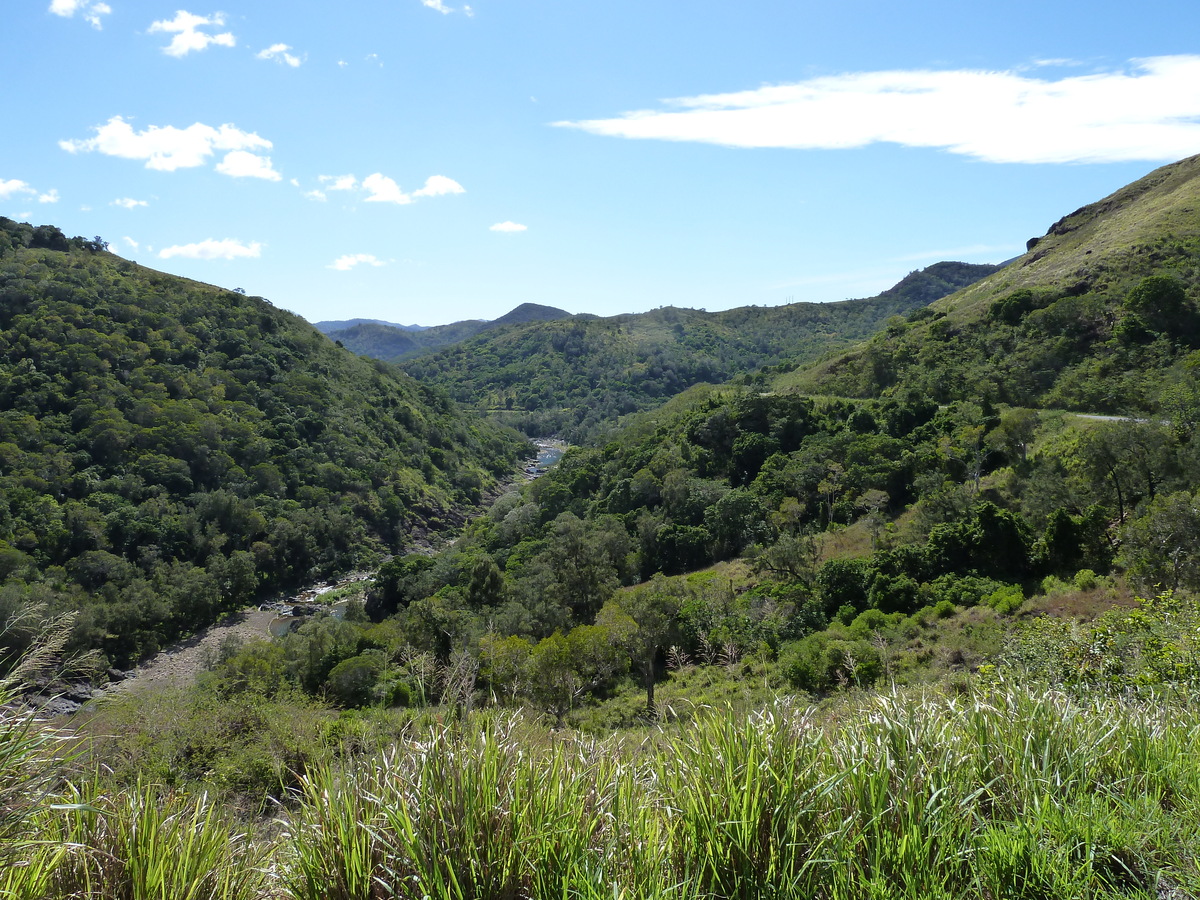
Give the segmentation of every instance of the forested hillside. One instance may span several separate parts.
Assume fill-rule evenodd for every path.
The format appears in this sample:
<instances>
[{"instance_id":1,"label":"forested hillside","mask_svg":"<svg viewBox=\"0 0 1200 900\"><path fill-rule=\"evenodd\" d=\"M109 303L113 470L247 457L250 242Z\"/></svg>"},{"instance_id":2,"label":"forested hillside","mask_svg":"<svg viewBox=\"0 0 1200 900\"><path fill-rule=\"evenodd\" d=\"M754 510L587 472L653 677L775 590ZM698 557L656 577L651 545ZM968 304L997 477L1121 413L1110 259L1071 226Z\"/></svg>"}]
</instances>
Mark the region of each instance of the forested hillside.
<instances>
[{"instance_id":1,"label":"forested hillside","mask_svg":"<svg viewBox=\"0 0 1200 900\"><path fill-rule=\"evenodd\" d=\"M68 239L50 225L35 229L3 218L0 222L0 577L0 620L39 605L49 613L79 609L72 647L100 647L112 662L125 665L265 592L337 572L408 545L414 537L452 524L512 469L527 446L515 435L459 413L443 393L336 347L300 319L263 300L155 272L104 252L101 240Z\"/></svg>"},{"instance_id":2,"label":"forested hillside","mask_svg":"<svg viewBox=\"0 0 1200 900\"><path fill-rule=\"evenodd\" d=\"M316 327L332 339L356 353L387 361L394 362L433 351L439 348L465 340L482 333L507 326L571 318L570 314L562 309L525 302L494 321L467 320L424 328L402 328L382 322L359 320L348 323L318 323Z\"/></svg>"},{"instance_id":3,"label":"forested hillside","mask_svg":"<svg viewBox=\"0 0 1200 900\"><path fill-rule=\"evenodd\" d=\"M830 303L801 303L769 308L744 307L717 313L667 307L646 313L601 319L573 319L492 331L405 363L404 368L418 379L444 388L457 400L533 436L557 434L578 442L613 424L619 416L653 407L695 384L749 377L762 366L782 366L789 369L870 335L890 316L906 314L997 270L995 266L941 263L911 274L876 298Z\"/></svg>"},{"instance_id":4,"label":"forested hillside","mask_svg":"<svg viewBox=\"0 0 1200 900\"><path fill-rule=\"evenodd\" d=\"M807 372L780 379L780 385L854 396L881 396L898 391L918 391L941 402L970 399L1101 413L1138 414L1159 412L1177 421L1194 421L1200 402L1197 386L1200 340L1200 157L1193 157L1165 167L1054 224L1043 238L1030 240L1030 251L996 274L887 328L863 347Z\"/></svg>"}]
</instances>

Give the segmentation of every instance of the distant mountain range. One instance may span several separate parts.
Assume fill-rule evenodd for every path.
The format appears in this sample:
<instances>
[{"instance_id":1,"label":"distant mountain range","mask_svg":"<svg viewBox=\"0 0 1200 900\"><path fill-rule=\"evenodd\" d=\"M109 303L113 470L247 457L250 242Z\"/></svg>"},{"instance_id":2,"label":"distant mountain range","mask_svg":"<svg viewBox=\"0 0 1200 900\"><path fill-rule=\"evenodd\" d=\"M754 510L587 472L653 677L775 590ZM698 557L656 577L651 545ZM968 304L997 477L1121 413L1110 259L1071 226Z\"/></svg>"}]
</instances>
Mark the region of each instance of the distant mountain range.
<instances>
[{"instance_id":1,"label":"distant mountain range","mask_svg":"<svg viewBox=\"0 0 1200 900\"><path fill-rule=\"evenodd\" d=\"M313 323L315 328L325 334L348 329L360 325L380 325L404 331L422 331L431 326L414 325L405 325L376 319L354 318L346 320L332 320Z\"/></svg>"},{"instance_id":2,"label":"distant mountain range","mask_svg":"<svg viewBox=\"0 0 1200 900\"><path fill-rule=\"evenodd\" d=\"M314 326L336 342L355 353L394 362L413 357L469 338L486 331L512 325L572 318L572 314L557 308L525 302L496 320L464 320L448 324L428 327L416 326L402 326L376 320L360 319L320 322Z\"/></svg>"},{"instance_id":3,"label":"distant mountain range","mask_svg":"<svg viewBox=\"0 0 1200 900\"><path fill-rule=\"evenodd\" d=\"M644 313L604 318L577 316L555 321L527 321L521 325L489 328L436 351L390 357L421 382L438 385L457 400L532 435L559 434L577 443L614 424L621 415L654 407L696 383L758 378L754 371L765 366L794 368L871 336L889 317L903 316L998 270L996 266L944 261L910 274L878 297L829 303L801 303L772 307L745 307L718 312L665 307Z\"/></svg>"}]
</instances>

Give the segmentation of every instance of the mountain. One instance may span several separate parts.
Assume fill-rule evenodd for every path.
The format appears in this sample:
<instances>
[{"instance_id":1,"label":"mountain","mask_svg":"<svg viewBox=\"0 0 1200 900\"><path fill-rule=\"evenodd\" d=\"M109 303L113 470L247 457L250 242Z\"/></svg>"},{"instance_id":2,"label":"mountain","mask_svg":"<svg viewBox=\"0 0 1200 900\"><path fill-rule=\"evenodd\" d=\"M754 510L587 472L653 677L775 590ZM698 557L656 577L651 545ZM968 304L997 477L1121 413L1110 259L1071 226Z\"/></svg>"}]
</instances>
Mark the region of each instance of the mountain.
<instances>
[{"instance_id":1,"label":"mountain","mask_svg":"<svg viewBox=\"0 0 1200 900\"><path fill-rule=\"evenodd\" d=\"M552 307L530 303L524 303L488 324L492 327L548 321L571 318L571 314L563 310Z\"/></svg>"},{"instance_id":2,"label":"mountain","mask_svg":"<svg viewBox=\"0 0 1200 900\"><path fill-rule=\"evenodd\" d=\"M313 323L314 327L319 331L326 334L351 328L360 325L381 325L404 331L419 331L424 330L430 326L412 325L404 325L376 319L355 318L347 320L329 320Z\"/></svg>"},{"instance_id":3,"label":"mountain","mask_svg":"<svg viewBox=\"0 0 1200 900\"><path fill-rule=\"evenodd\" d=\"M781 378L776 386L856 396L882 396L900 391L917 392L944 402L975 397L1022 406L1049 407L1118 414L1152 412L1165 407L1190 416L1200 402L1194 382L1200 344L1200 264L1200 159L1199 155L1161 168L1136 182L1057 221L1042 237L1029 240L1029 251L998 272L909 316L908 322L893 324L866 344L806 372Z\"/></svg>"},{"instance_id":4,"label":"mountain","mask_svg":"<svg viewBox=\"0 0 1200 900\"><path fill-rule=\"evenodd\" d=\"M767 365L791 368L871 335L889 317L908 313L997 270L996 266L943 262L913 273L875 298L829 303L800 303L776 307L747 307L715 313L673 307L603 319L578 317L485 332L434 353L409 360L403 367L421 381L439 385L457 399L531 435L560 434L577 442L613 424L618 416L652 407L699 382L723 382Z\"/></svg>"},{"instance_id":5,"label":"mountain","mask_svg":"<svg viewBox=\"0 0 1200 900\"><path fill-rule=\"evenodd\" d=\"M0 623L14 611L76 612L74 647L99 647L114 664L125 665L265 592L276 591L377 559L456 521L514 468L528 446L513 433L463 413L443 394L387 366L339 349L304 321L257 298L156 272L102 251L102 243L66 238L53 226L32 227L0 218L0 579Z\"/></svg>"},{"instance_id":6,"label":"mountain","mask_svg":"<svg viewBox=\"0 0 1200 900\"><path fill-rule=\"evenodd\" d=\"M382 360L398 359L420 351L421 346L414 337L416 333L380 323L362 322L343 329L325 333L336 343L358 354Z\"/></svg>"},{"instance_id":7,"label":"mountain","mask_svg":"<svg viewBox=\"0 0 1200 900\"><path fill-rule=\"evenodd\" d=\"M470 338L484 332L512 325L571 318L572 314L560 309L529 303L524 303L494 321L476 320L465 320L445 325L428 327L415 331L384 323L376 323L360 320L358 324L342 329L323 330L329 337L355 353L393 362L417 356Z\"/></svg>"}]
</instances>

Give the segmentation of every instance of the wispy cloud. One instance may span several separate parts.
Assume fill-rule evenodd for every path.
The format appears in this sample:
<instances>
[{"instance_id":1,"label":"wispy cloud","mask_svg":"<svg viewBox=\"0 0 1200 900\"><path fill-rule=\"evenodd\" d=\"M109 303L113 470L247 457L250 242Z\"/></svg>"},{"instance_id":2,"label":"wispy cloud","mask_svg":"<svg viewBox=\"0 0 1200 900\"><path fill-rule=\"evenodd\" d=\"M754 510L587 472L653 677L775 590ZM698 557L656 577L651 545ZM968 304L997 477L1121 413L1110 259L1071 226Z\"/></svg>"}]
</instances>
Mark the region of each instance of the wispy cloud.
<instances>
[{"instance_id":1,"label":"wispy cloud","mask_svg":"<svg viewBox=\"0 0 1200 900\"><path fill-rule=\"evenodd\" d=\"M60 196L57 189L51 189L50 191L40 194L37 199L38 202L43 204L56 203L60 200Z\"/></svg>"},{"instance_id":2,"label":"wispy cloud","mask_svg":"<svg viewBox=\"0 0 1200 900\"><path fill-rule=\"evenodd\" d=\"M82 18L98 30L102 29L101 17L112 13L112 9L107 3L88 0L52 0L48 11L61 17L72 18L77 12L82 14Z\"/></svg>"},{"instance_id":3,"label":"wispy cloud","mask_svg":"<svg viewBox=\"0 0 1200 900\"><path fill-rule=\"evenodd\" d=\"M258 242L244 243L238 240L230 239L218 240L209 239L191 244L170 246L160 251L158 257L164 259L179 257L200 260L213 260L217 259L230 260L242 258L258 258L261 254L262 244Z\"/></svg>"},{"instance_id":4,"label":"wispy cloud","mask_svg":"<svg viewBox=\"0 0 1200 900\"><path fill-rule=\"evenodd\" d=\"M387 264L371 254L359 253L360 254L343 255L326 267L339 271L348 271L359 265L368 265L374 267L381 267Z\"/></svg>"},{"instance_id":5,"label":"wispy cloud","mask_svg":"<svg viewBox=\"0 0 1200 900\"><path fill-rule=\"evenodd\" d=\"M357 179L353 174L336 176L322 175L318 177L319 181L326 190L333 191L343 191L354 190L358 185Z\"/></svg>"},{"instance_id":6,"label":"wispy cloud","mask_svg":"<svg viewBox=\"0 0 1200 900\"><path fill-rule=\"evenodd\" d=\"M95 128L96 134L93 138L59 141L59 146L70 153L95 152L127 159L144 160L148 169L167 171L203 165L216 151L271 150L272 143L256 134L242 131L230 124L213 127L198 122L186 128L150 126L139 133L120 116L115 116L104 125Z\"/></svg>"},{"instance_id":7,"label":"wispy cloud","mask_svg":"<svg viewBox=\"0 0 1200 900\"><path fill-rule=\"evenodd\" d=\"M615 118L553 123L603 136L705 143L744 148L841 149L884 143L940 149L992 163L1088 163L1173 160L1200 152L1200 54L1134 59L1127 69L1049 80L1008 71L918 70L851 73L732 93L695 96L664 101L666 109L629 112Z\"/></svg>"},{"instance_id":8,"label":"wispy cloud","mask_svg":"<svg viewBox=\"0 0 1200 900\"><path fill-rule=\"evenodd\" d=\"M257 59L266 60L273 60L291 67L299 67L303 60L298 56L294 55L290 52L293 48L286 44L281 43L277 43L259 52L256 56Z\"/></svg>"},{"instance_id":9,"label":"wispy cloud","mask_svg":"<svg viewBox=\"0 0 1200 900\"><path fill-rule=\"evenodd\" d=\"M494 224L489 227L489 231L504 233L517 233L527 231L528 226L511 221L506 221Z\"/></svg>"},{"instance_id":10,"label":"wispy cloud","mask_svg":"<svg viewBox=\"0 0 1200 900\"><path fill-rule=\"evenodd\" d=\"M231 32L211 33L199 29L204 28L219 28L225 26L224 14L216 13L210 16L198 16L183 10L178 10L173 20L154 21L148 29L148 33L166 33L174 35L169 45L163 48L164 53L177 58L182 57L193 51L201 51L212 45L231 47L236 46L236 38Z\"/></svg>"},{"instance_id":11,"label":"wispy cloud","mask_svg":"<svg viewBox=\"0 0 1200 900\"><path fill-rule=\"evenodd\" d=\"M421 0L422 5L443 14L448 14L454 11L452 8L448 7L440 0Z\"/></svg>"},{"instance_id":12,"label":"wispy cloud","mask_svg":"<svg viewBox=\"0 0 1200 900\"><path fill-rule=\"evenodd\" d=\"M134 208L148 206L148 202L143 200L138 200L131 198L120 198L112 201L110 205L117 206L129 210L136 209Z\"/></svg>"}]
</instances>

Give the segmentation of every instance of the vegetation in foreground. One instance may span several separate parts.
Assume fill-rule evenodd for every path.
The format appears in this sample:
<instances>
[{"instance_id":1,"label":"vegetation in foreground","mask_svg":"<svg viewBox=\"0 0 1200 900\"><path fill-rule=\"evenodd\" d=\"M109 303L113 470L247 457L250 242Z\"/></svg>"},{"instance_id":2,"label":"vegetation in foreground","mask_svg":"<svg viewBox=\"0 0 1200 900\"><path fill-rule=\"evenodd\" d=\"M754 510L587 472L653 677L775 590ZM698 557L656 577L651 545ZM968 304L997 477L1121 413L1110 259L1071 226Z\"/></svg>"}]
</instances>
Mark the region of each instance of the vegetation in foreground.
<instances>
[{"instance_id":1,"label":"vegetation in foreground","mask_svg":"<svg viewBox=\"0 0 1200 900\"><path fill-rule=\"evenodd\" d=\"M118 790L95 781L47 793L27 790L27 761L45 752L33 731L9 717L3 727L9 753L3 767L6 823L22 817L20 842L4 844L9 858L0 887L10 897L376 898L667 897L702 898L1141 898L1195 896L1200 884L1196 863L1200 828L1200 710L1186 694L1141 697L1033 688L1002 680L954 694L888 692L848 696L823 711L783 703L751 716L715 711L684 727L606 741L546 731L518 715L480 715L410 734L381 755L310 771L274 821L253 827L232 821L203 796L187 797L143 781Z\"/></svg>"}]
</instances>

